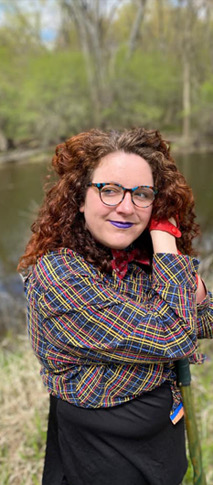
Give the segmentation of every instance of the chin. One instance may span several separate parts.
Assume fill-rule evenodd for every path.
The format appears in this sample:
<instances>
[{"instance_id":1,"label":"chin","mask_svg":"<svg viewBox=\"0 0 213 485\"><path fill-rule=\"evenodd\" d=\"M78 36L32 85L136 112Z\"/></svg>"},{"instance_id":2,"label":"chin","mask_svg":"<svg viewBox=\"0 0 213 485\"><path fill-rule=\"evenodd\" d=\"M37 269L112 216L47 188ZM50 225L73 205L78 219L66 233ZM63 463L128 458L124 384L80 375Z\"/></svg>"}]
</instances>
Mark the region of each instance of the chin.
<instances>
[{"instance_id":1,"label":"chin","mask_svg":"<svg viewBox=\"0 0 213 485\"><path fill-rule=\"evenodd\" d=\"M111 245L110 248L116 250L124 250L129 247L129 244L125 245Z\"/></svg>"},{"instance_id":2,"label":"chin","mask_svg":"<svg viewBox=\"0 0 213 485\"><path fill-rule=\"evenodd\" d=\"M127 248L128 247L133 243L135 239L134 240L130 239L132 240L120 242L116 241L113 244L113 242L109 245L107 246L110 247L112 249L118 250L122 250Z\"/></svg>"}]
</instances>

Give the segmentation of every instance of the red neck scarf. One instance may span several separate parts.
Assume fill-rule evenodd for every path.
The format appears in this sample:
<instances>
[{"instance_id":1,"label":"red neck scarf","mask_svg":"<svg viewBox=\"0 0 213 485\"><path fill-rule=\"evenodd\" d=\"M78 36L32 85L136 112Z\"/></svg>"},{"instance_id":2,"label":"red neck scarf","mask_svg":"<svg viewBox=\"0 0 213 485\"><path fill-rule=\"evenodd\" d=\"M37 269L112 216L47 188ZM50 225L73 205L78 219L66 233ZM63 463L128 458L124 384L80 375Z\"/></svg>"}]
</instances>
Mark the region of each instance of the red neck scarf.
<instances>
[{"instance_id":1,"label":"red neck scarf","mask_svg":"<svg viewBox=\"0 0 213 485\"><path fill-rule=\"evenodd\" d=\"M111 262L112 267L116 272L116 273L120 280L124 278L128 269L128 263L134 260L135 261L146 265L150 265L150 260L147 258L142 258L140 250L137 248L130 251L122 250L118 250L112 249L111 252L112 252L113 258Z\"/></svg>"}]
</instances>

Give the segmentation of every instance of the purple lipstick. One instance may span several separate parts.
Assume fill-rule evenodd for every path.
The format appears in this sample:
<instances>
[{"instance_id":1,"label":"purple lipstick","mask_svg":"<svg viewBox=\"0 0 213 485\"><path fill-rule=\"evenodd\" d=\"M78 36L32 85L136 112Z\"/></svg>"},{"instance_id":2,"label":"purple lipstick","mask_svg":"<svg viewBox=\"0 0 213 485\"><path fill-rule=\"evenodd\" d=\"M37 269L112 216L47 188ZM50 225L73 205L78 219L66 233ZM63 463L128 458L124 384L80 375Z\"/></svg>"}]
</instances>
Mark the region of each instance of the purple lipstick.
<instances>
[{"instance_id":1,"label":"purple lipstick","mask_svg":"<svg viewBox=\"0 0 213 485\"><path fill-rule=\"evenodd\" d=\"M122 229L126 229L132 227L133 223L125 222L112 221L110 220L109 222L116 227Z\"/></svg>"}]
</instances>

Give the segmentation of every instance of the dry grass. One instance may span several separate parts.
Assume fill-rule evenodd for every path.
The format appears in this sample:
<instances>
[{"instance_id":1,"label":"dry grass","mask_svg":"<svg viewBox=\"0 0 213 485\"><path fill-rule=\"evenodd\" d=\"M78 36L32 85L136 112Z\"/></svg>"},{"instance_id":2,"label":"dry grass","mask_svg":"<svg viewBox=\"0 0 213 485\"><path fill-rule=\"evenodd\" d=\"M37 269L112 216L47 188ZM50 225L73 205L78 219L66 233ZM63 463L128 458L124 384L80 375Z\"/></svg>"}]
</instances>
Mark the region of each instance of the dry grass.
<instances>
[{"instance_id":1,"label":"dry grass","mask_svg":"<svg viewBox=\"0 0 213 485\"><path fill-rule=\"evenodd\" d=\"M6 340L2 341L2 349L0 355L0 380L1 384L0 411L1 420L0 429L0 485L40 485L42 471L45 446L48 406L48 396L43 387L39 373L39 365L33 354L26 337L18 336L15 342ZM213 390L212 385L213 363L210 359L204 366L192 366L194 394L203 453L203 460L207 478L207 485L213 485L213 464L212 460L213 452ZM190 465L183 485L193 484ZM212 341L204 342L204 350L210 356L212 352Z\"/></svg>"},{"instance_id":2,"label":"dry grass","mask_svg":"<svg viewBox=\"0 0 213 485\"><path fill-rule=\"evenodd\" d=\"M8 350L8 341L3 341L1 356L1 368L0 372L1 392L0 405L1 407L0 444L1 453L0 458L0 481L1 485L25 485L40 484L43 462L46 427L46 422L48 410L48 396L43 387L39 374L39 365L33 354L26 337L18 337L15 352L13 343L13 349Z\"/></svg>"},{"instance_id":3,"label":"dry grass","mask_svg":"<svg viewBox=\"0 0 213 485\"><path fill-rule=\"evenodd\" d=\"M207 341L203 341L201 348L208 358L204 365L198 366L191 366L193 393L196 412L202 451L203 464L206 475L207 485L213 485L213 388L212 384L213 380L212 378L213 372L213 361L212 357L213 349L213 342L209 340ZM185 482L189 484L193 482Z\"/></svg>"}]
</instances>

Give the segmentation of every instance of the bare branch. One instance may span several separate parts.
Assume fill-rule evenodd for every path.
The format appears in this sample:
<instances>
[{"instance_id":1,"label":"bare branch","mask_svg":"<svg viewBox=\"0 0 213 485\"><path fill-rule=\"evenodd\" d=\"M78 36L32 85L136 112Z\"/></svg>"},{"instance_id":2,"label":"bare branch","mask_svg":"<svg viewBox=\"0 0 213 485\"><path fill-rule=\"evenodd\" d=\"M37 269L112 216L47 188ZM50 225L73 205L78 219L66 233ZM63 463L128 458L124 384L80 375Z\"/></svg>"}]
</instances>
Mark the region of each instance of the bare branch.
<instances>
[{"instance_id":1,"label":"bare branch","mask_svg":"<svg viewBox=\"0 0 213 485\"><path fill-rule=\"evenodd\" d=\"M130 58L135 48L136 43L138 35L140 30L141 24L144 18L146 4L147 2L147 0L140 0L139 5L137 12L132 28L130 35L128 47L127 56L127 60Z\"/></svg>"}]
</instances>

